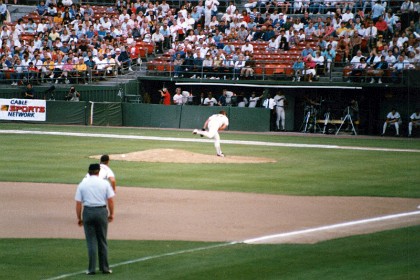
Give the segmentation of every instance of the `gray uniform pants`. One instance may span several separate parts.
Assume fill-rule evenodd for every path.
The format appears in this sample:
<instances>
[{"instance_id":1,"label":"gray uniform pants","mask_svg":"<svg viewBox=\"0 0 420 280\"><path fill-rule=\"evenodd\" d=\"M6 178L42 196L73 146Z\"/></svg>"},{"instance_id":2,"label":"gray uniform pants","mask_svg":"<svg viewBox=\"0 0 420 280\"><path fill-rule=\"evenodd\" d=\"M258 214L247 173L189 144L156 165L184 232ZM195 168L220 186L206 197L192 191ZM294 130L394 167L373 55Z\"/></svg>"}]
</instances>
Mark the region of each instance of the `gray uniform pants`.
<instances>
[{"instance_id":1,"label":"gray uniform pants","mask_svg":"<svg viewBox=\"0 0 420 280\"><path fill-rule=\"evenodd\" d=\"M95 272L96 268L96 257L98 254L99 260L99 267L100 271L109 271L108 256L107 240L108 216L108 212L106 207L95 208L93 207L84 207L83 212L83 222L84 228L87 244L89 260L88 272Z\"/></svg>"}]
</instances>

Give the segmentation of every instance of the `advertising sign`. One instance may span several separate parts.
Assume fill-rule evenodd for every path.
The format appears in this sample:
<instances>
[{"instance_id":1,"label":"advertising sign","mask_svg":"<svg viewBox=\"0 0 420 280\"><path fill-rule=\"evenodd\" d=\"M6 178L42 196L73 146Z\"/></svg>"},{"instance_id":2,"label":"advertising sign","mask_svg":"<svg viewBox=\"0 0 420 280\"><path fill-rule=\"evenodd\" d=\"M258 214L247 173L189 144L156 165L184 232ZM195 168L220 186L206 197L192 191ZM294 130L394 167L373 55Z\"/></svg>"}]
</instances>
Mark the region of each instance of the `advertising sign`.
<instances>
[{"instance_id":1,"label":"advertising sign","mask_svg":"<svg viewBox=\"0 0 420 280\"><path fill-rule=\"evenodd\" d=\"M0 99L0 120L8 120L31 121L46 121L46 100L18 99Z\"/></svg>"}]
</instances>

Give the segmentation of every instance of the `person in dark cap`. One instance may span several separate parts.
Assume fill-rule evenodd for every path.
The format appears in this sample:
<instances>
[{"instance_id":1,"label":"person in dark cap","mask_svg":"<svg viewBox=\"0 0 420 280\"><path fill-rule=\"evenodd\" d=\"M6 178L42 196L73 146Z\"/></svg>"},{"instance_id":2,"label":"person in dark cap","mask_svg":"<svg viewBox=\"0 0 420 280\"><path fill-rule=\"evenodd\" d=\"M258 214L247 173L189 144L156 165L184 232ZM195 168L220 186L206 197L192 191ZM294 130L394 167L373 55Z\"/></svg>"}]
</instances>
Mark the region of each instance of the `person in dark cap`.
<instances>
[{"instance_id":1,"label":"person in dark cap","mask_svg":"<svg viewBox=\"0 0 420 280\"><path fill-rule=\"evenodd\" d=\"M109 182L98 177L100 170L100 164L90 164L88 170L89 176L82 180L82 182L78 185L75 196L76 204L76 211L79 227L83 226L87 242L89 262L87 274L92 275L96 274L96 258L99 257L99 269L104 274L109 274L113 272L109 269L108 256L107 236L108 222L112 222L114 218L114 205L113 198L115 194Z\"/></svg>"}]
</instances>

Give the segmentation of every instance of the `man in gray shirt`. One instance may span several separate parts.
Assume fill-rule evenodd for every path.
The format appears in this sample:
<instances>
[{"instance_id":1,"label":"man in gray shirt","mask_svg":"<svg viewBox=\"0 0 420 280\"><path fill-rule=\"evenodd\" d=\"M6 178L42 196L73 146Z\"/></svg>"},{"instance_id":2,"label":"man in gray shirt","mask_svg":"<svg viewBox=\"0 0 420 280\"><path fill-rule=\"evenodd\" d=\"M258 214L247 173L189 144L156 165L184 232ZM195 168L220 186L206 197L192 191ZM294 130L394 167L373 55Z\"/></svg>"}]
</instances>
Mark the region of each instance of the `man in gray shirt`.
<instances>
[{"instance_id":1,"label":"man in gray shirt","mask_svg":"<svg viewBox=\"0 0 420 280\"><path fill-rule=\"evenodd\" d=\"M84 179L78 186L75 197L76 203L76 212L79 226L83 226L87 242L89 261L89 266L86 274L93 275L96 273L96 256L99 255L99 268L102 273L107 274L113 273L109 268L108 259L107 234L108 222L112 222L114 217L114 205L113 198L115 194L109 182L98 177L100 169L100 164L91 164L88 171L90 176ZM107 209L108 205L109 213Z\"/></svg>"}]
</instances>

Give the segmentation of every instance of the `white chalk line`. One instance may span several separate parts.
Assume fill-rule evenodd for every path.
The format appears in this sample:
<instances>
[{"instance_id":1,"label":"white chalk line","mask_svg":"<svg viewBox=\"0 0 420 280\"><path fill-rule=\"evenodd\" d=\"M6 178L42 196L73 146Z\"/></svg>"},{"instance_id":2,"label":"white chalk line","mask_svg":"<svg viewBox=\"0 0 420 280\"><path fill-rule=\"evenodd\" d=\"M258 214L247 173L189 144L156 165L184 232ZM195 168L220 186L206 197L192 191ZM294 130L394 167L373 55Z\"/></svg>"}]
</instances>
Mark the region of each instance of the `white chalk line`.
<instances>
[{"instance_id":1,"label":"white chalk line","mask_svg":"<svg viewBox=\"0 0 420 280\"><path fill-rule=\"evenodd\" d=\"M194 253L199 251L208 250L216 248L230 246L236 244L238 244L238 242L230 242L228 243L224 243L213 245L195 248L183 250L160 254L152 256L148 256L136 259L126 261L111 265L110 264L110 268L113 268L125 265L142 262L154 259L162 258L172 256L184 254L189 253ZM68 274L64 274L56 277L45 279L47 280L51 280L62 279L78 275L85 273L85 271L80 271L78 272L70 273Z\"/></svg>"},{"instance_id":2,"label":"white chalk line","mask_svg":"<svg viewBox=\"0 0 420 280\"><path fill-rule=\"evenodd\" d=\"M81 137L87 137L106 138L123 139L144 140L180 142L213 142L213 140L207 139L182 138L168 137L144 136L129 135L109 134L82 133L68 132L38 131L16 130L0 130L0 133L5 134L18 134L47 135L64 136ZM309 148L326 149L354 150L369 151L399 152L420 153L420 149L406 149L390 148L368 147L346 146L332 145L310 144L285 143L253 141L233 140L221 140L221 143L228 144L275 147Z\"/></svg>"},{"instance_id":3,"label":"white chalk line","mask_svg":"<svg viewBox=\"0 0 420 280\"><path fill-rule=\"evenodd\" d=\"M226 247L238 244L251 244L259 242L264 241L275 239L283 237L288 237L300 235L310 233L317 232L326 231L339 228L349 227L357 225L377 222L406 217L416 215L420 215L420 211L414 211L412 212L408 212L366 219L347 222L318 227L314 228L283 233L277 234L258 237L241 241L236 241L201 247L177 251L155 255L143 257L122 262L115 264L109 266L112 268L142 262L155 259L173 256L201 251L214 249L222 247ZM62 279L78 275L85 273L85 271L81 271L72 273L64 274L56 277L45 279L48 280L53 280Z\"/></svg>"},{"instance_id":4,"label":"white chalk line","mask_svg":"<svg viewBox=\"0 0 420 280\"><path fill-rule=\"evenodd\" d=\"M316 232L326 231L340 228L349 227L364 224L384 221L392 219L396 219L416 215L420 215L420 211L415 211L413 212L409 212L385 216L366 219L336 224L324 226L302 230L285 233L264 236L245 240L242 242L249 244L281 238L299 235L311 233Z\"/></svg>"}]
</instances>

